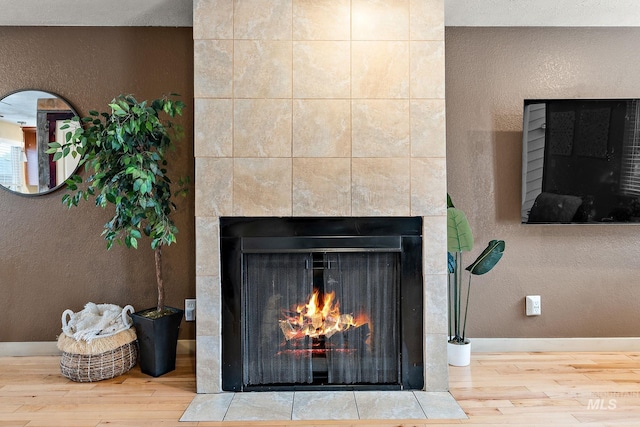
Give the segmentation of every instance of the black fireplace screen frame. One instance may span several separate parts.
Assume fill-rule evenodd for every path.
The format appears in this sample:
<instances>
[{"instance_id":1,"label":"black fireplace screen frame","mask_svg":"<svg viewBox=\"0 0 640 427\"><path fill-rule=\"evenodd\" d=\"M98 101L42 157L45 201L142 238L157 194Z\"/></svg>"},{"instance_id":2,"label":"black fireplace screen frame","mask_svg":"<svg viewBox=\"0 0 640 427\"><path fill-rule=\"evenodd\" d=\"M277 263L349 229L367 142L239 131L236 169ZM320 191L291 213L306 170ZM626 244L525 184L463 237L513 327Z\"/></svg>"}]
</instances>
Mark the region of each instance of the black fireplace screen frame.
<instances>
[{"instance_id":1,"label":"black fireplace screen frame","mask_svg":"<svg viewBox=\"0 0 640 427\"><path fill-rule=\"evenodd\" d=\"M424 384L423 371L423 283L422 260L422 217L220 217L222 319L222 389L228 391L309 390L422 389ZM352 252L398 252L400 256L399 323L398 361L399 371L398 380L391 383L381 384L348 384L342 385L312 384L297 384L250 386L244 383L243 364L242 286L243 264L243 253L289 253L311 253Z\"/></svg>"}]
</instances>

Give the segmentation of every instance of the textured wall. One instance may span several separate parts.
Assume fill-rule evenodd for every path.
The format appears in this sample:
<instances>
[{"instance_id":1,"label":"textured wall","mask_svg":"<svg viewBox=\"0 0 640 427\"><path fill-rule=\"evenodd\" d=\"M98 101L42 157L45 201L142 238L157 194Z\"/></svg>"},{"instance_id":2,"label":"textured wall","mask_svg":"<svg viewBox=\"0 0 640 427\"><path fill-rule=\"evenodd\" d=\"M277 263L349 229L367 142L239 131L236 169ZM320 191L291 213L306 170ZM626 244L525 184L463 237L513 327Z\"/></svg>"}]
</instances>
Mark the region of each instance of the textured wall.
<instances>
[{"instance_id":1,"label":"textured wall","mask_svg":"<svg viewBox=\"0 0 640 427\"><path fill-rule=\"evenodd\" d=\"M640 52L637 48L640 28L446 28L447 149L448 189L457 205L467 213L476 238L476 248L467 260L472 261L491 238L500 238L506 240L506 252L500 264L489 274L474 278L468 331L471 337L597 337L638 336L640 288L638 282L640 267L640 227L633 225L520 225L522 106L524 98L607 98L640 96L640 81L635 70L640 62ZM542 316L529 318L524 315L524 296L538 293L542 299Z\"/></svg>"},{"instance_id":2,"label":"textured wall","mask_svg":"<svg viewBox=\"0 0 640 427\"><path fill-rule=\"evenodd\" d=\"M210 392L219 390L220 324L217 222L219 216L287 216L310 215L377 216L425 216L425 325L427 388L443 390L448 386L446 364L446 207L444 68L444 8L442 0L254 0L250 1L198 0L194 2L194 63L197 263L198 313L198 391Z\"/></svg>"},{"instance_id":3,"label":"textured wall","mask_svg":"<svg viewBox=\"0 0 640 427\"><path fill-rule=\"evenodd\" d=\"M0 230L0 290L4 305L0 315L0 342L54 341L60 332L62 312L68 308L78 311L89 301L101 303L131 304L137 309L155 306L155 276L152 250L141 244L138 251L117 247L108 252L100 234L108 214L88 203L70 211L61 204L62 190L43 196L25 197L0 189L0 216L3 225ZM118 93L133 93L141 99L155 97L172 92L180 92L188 107L182 121L187 135L176 150L171 168L179 175L193 175L192 122L193 47L190 28L72 28L0 27L0 96L22 88L40 89L56 93L67 99L81 115L91 109L102 109ZM186 199L178 201L180 208L176 218L180 231L177 244L165 249L165 277L168 304L182 307L184 298L195 294L193 193ZM182 338L195 337L193 324L183 324Z\"/></svg>"},{"instance_id":4,"label":"textured wall","mask_svg":"<svg viewBox=\"0 0 640 427\"><path fill-rule=\"evenodd\" d=\"M140 0L133 2L126 0L108 0L95 3L88 7L80 0L51 0L43 3L37 0L22 0L18 6L11 0L0 0L0 10L4 11L0 17L0 26L142 26L190 27L192 23L192 0Z\"/></svg>"}]
</instances>

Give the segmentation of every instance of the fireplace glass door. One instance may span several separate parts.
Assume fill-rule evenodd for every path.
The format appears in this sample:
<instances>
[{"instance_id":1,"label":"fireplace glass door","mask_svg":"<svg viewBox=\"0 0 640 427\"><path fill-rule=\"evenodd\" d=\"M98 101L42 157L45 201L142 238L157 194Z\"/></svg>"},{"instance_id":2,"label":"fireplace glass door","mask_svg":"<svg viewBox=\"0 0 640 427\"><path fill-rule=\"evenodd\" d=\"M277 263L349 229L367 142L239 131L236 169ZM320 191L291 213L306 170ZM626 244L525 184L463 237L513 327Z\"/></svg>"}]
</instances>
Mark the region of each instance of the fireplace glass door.
<instances>
[{"instance_id":1,"label":"fireplace glass door","mask_svg":"<svg viewBox=\"0 0 640 427\"><path fill-rule=\"evenodd\" d=\"M244 389L264 389L302 385L332 386L400 384L400 355L399 306L400 254L396 252L313 252L309 253L243 253L242 313L243 377Z\"/></svg>"}]
</instances>

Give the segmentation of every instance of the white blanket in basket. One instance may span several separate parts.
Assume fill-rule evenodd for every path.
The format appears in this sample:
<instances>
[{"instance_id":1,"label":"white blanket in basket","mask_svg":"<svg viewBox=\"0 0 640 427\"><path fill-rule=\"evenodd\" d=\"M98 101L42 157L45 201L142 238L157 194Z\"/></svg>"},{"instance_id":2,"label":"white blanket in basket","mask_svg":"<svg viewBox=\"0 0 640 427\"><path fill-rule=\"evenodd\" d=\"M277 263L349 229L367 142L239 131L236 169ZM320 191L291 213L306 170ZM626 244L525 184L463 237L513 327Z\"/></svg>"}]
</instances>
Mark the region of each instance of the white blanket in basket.
<instances>
[{"instance_id":1,"label":"white blanket in basket","mask_svg":"<svg viewBox=\"0 0 640 427\"><path fill-rule=\"evenodd\" d=\"M75 313L70 310L65 310L62 316L62 330L64 334L78 341L82 340L89 342L96 338L101 338L111 336L116 334L131 327L132 323L127 313L133 313L133 306L127 305L124 309L118 305L110 304L97 304L89 302L82 311ZM69 320L67 322L67 316L69 316Z\"/></svg>"}]
</instances>

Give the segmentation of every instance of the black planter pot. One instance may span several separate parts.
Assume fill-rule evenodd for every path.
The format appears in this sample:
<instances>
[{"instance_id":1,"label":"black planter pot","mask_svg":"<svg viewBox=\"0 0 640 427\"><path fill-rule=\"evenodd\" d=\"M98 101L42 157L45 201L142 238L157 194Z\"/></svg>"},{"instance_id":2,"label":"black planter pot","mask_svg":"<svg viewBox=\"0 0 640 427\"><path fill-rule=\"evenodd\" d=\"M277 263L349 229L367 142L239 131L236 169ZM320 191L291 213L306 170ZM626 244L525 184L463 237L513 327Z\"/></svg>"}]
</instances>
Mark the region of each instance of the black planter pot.
<instances>
[{"instance_id":1,"label":"black planter pot","mask_svg":"<svg viewBox=\"0 0 640 427\"><path fill-rule=\"evenodd\" d=\"M164 307L174 312L156 319L150 319L143 314L156 309L149 309L131 314L131 317L136 331L139 348L139 363L142 372L153 377L157 377L169 372L175 370L177 343L179 330L184 311L180 309L169 307Z\"/></svg>"}]
</instances>

